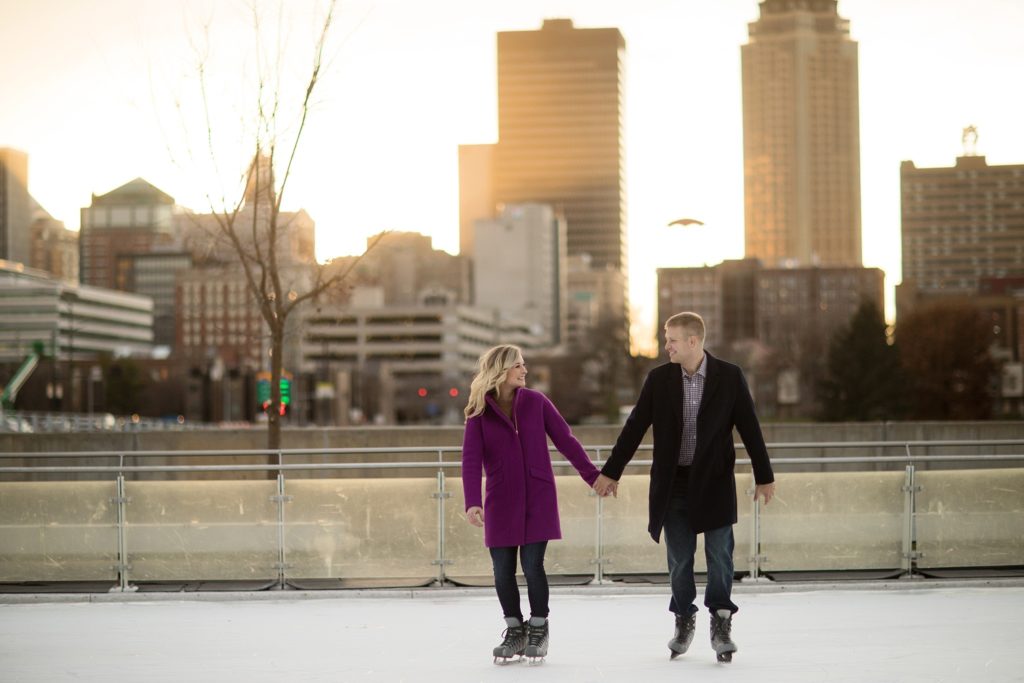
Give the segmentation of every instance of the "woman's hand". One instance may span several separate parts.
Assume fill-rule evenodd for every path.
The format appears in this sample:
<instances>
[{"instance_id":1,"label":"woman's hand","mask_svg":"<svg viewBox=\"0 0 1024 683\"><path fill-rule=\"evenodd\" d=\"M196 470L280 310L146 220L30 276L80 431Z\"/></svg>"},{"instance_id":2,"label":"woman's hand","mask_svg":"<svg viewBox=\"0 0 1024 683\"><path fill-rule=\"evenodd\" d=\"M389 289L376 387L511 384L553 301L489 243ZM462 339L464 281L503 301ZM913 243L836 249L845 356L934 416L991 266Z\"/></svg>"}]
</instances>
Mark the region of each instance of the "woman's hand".
<instances>
[{"instance_id":1,"label":"woman's hand","mask_svg":"<svg viewBox=\"0 0 1024 683\"><path fill-rule=\"evenodd\" d=\"M468 522L473 525L478 527L482 527L484 523L483 509L477 505L468 509L466 513Z\"/></svg>"}]
</instances>

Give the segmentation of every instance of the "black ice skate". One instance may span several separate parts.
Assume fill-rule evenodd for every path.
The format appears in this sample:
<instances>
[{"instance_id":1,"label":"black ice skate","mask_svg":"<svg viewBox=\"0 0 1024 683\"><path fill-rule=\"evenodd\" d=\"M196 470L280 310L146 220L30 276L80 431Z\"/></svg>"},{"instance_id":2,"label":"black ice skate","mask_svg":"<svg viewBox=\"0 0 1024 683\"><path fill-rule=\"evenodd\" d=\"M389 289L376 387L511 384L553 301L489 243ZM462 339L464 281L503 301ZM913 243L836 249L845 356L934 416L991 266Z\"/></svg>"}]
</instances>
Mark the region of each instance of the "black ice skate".
<instances>
[{"instance_id":1,"label":"black ice skate","mask_svg":"<svg viewBox=\"0 0 1024 683\"><path fill-rule=\"evenodd\" d=\"M527 625L528 633L527 637L528 641L525 650L525 657L532 663L537 663L543 660L546 656L548 651L549 637L549 630L548 619L541 617L531 617Z\"/></svg>"},{"instance_id":2,"label":"black ice skate","mask_svg":"<svg viewBox=\"0 0 1024 683\"><path fill-rule=\"evenodd\" d=\"M670 656L670 660L687 652L693 638L695 630L695 614L691 614L687 615L675 615L675 630L674 637L668 642L668 646L671 652Z\"/></svg>"},{"instance_id":3,"label":"black ice skate","mask_svg":"<svg viewBox=\"0 0 1024 683\"><path fill-rule=\"evenodd\" d=\"M513 617L505 617L507 627L503 634L503 642L493 649L494 664L504 664L514 657L522 657L527 646L527 626L520 619Z\"/></svg>"},{"instance_id":4,"label":"black ice skate","mask_svg":"<svg viewBox=\"0 0 1024 683\"><path fill-rule=\"evenodd\" d=\"M711 644L716 653L717 662L732 662L732 653L739 649L731 639L731 611L724 609L720 609L711 614Z\"/></svg>"}]
</instances>

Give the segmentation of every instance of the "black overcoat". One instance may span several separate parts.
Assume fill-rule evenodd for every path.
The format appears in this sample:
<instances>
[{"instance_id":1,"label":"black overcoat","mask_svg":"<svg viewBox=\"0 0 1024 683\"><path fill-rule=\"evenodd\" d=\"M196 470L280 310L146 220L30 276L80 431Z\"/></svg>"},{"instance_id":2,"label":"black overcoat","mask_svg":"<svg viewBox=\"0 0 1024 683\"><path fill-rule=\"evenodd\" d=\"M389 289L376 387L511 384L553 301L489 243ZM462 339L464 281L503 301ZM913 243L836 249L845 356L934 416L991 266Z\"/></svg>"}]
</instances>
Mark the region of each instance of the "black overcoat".
<instances>
[{"instance_id":1,"label":"black overcoat","mask_svg":"<svg viewBox=\"0 0 1024 683\"><path fill-rule=\"evenodd\" d=\"M737 430L751 460L756 484L767 484L775 480L749 389L740 367L705 354L707 359L704 390L697 417L697 440L687 488L689 523L696 533L737 523L737 512L733 427ZM650 471L649 512L649 534L658 543L672 493L681 443L683 409L681 364L667 363L650 370L635 404L601 473L617 481L649 429L653 425L653 463Z\"/></svg>"}]
</instances>

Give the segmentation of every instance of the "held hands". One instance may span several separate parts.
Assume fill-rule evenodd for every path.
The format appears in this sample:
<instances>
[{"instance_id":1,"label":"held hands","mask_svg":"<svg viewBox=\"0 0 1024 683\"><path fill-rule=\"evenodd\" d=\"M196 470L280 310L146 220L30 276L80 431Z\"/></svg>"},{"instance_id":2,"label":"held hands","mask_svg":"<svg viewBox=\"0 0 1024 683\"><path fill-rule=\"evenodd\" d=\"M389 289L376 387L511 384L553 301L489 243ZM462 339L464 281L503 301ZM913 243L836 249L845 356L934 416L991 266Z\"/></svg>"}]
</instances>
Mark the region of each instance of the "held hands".
<instances>
[{"instance_id":1,"label":"held hands","mask_svg":"<svg viewBox=\"0 0 1024 683\"><path fill-rule=\"evenodd\" d=\"M481 528L485 522L483 522L484 516L482 508L478 506L475 506L468 509L466 513L468 522L473 525Z\"/></svg>"},{"instance_id":2,"label":"held hands","mask_svg":"<svg viewBox=\"0 0 1024 683\"><path fill-rule=\"evenodd\" d=\"M773 482L768 484L756 485L754 493L753 500L757 501L758 497L763 497L765 506L769 503L774 496L775 492L775 483Z\"/></svg>"},{"instance_id":3,"label":"held hands","mask_svg":"<svg viewBox=\"0 0 1024 683\"><path fill-rule=\"evenodd\" d=\"M612 479L601 473L592 487L597 494L602 497L606 497L610 495L617 498L617 493L618 481Z\"/></svg>"}]
</instances>

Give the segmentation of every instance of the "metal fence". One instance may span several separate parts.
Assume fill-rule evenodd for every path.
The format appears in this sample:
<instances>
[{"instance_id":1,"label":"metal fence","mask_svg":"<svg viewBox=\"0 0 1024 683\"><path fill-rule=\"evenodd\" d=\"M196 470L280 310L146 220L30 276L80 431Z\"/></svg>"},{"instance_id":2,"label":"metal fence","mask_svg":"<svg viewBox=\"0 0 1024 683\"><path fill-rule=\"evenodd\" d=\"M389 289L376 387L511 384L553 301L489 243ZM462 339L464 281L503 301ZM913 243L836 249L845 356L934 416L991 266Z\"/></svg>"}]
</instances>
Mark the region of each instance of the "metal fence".
<instances>
[{"instance_id":1,"label":"metal fence","mask_svg":"<svg viewBox=\"0 0 1024 683\"><path fill-rule=\"evenodd\" d=\"M282 588L302 578L427 576L439 585L451 585L453 577L489 574L478 535L461 520L462 505L452 500L451 477L459 475L459 447L408 447L286 450L0 453L0 465L17 458L24 464L0 467L0 477L47 475L55 481L0 481L0 568L0 582L110 580L121 591L133 590L136 583L174 579L264 579ZM769 443L770 453L902 451L901 455L774 456L779 495L767 509L751 498L752 480L746 460L737 460L737 569L752 581L786 571L886 569L911 578L936 567L1024 567L1024 440ZM618 501L594 496L559 457L553 465L572 474L557 477L565 541L553 554L549 573L586 574L596 583L633 574L664 573L663 551L646 537L646 497L650 446L644 446L623 477ZM151 458L222 459L252 456L268 462L237 464L144 464ZM379 479L323 477L338 473L422 472L427 467L434 476ZM385 456L405 458L394 462L316 462L325 458ZM787 472L807 465L850 468L831 472ZM173 473L177 476L219 474L224 479L151 479ZM611 447L590 446L587 451L599 465ZM267 479L231 479L232 473L266 473ZM83 458L108 464L73 464ZM66 480L88 474L97 481ZM33 464L52 459L62 464Z\"/></svg>"}]
</instances>

